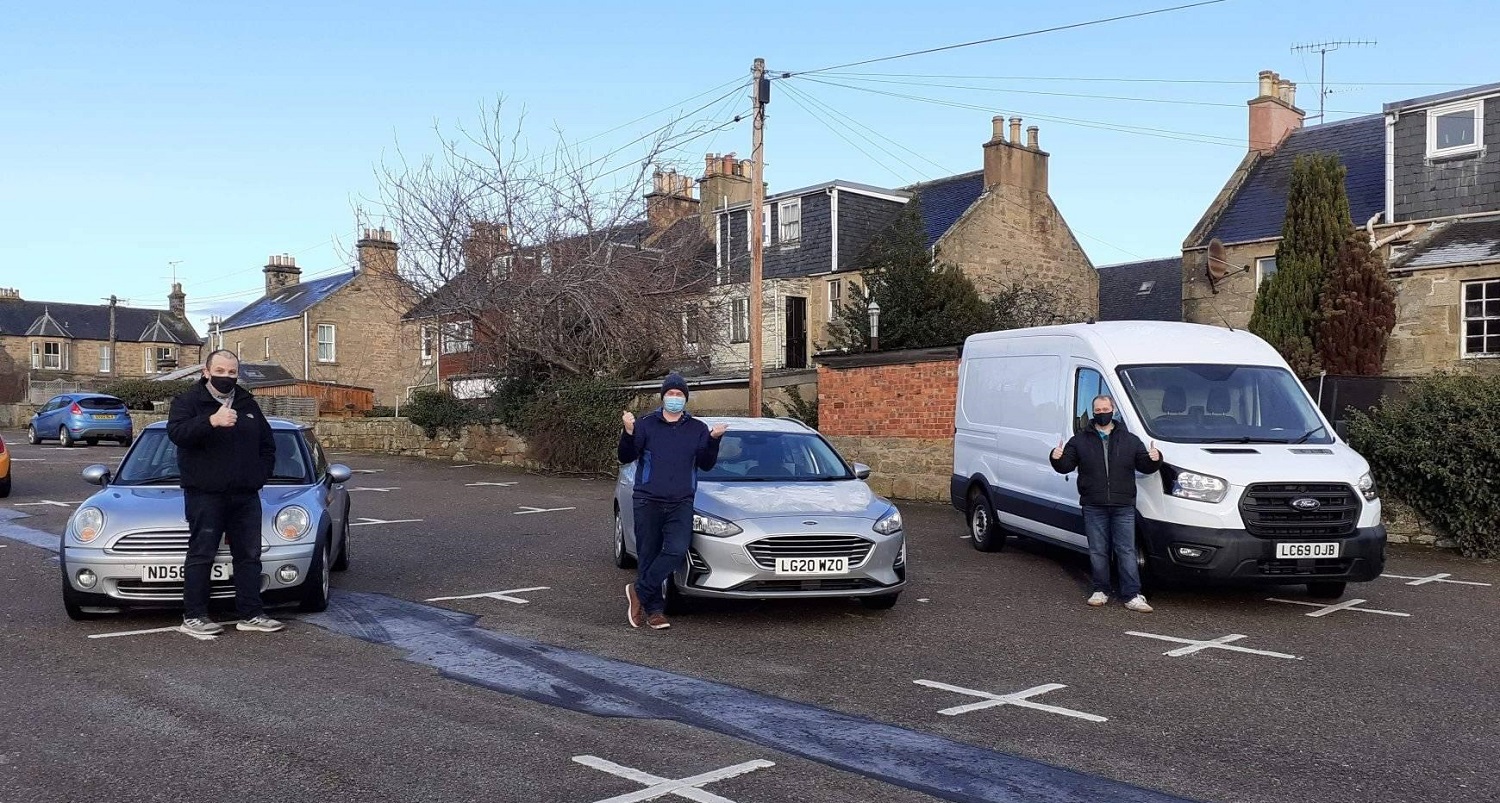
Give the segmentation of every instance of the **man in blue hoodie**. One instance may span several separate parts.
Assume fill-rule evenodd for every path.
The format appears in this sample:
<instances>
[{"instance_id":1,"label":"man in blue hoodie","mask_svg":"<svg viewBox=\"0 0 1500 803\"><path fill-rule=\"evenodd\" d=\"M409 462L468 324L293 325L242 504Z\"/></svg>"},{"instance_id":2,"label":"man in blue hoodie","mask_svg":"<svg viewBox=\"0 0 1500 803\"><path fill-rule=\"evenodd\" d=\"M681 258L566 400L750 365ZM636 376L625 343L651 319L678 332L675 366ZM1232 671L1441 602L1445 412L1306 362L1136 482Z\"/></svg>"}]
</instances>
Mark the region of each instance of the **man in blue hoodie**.
<instances>
[{"instance_id":1,"label":"man in blue hoodie","mask_svg":"<svg viewBox=\"0 0 1500 803\"><path fill-rule=\"evenodd\" d=\"M638 420L628 410L622 414L623 430L617 447L620 464L637 463L633 497L633 519L639 569L637 582L626 586L628 624L638 629L643 622L657 631L671 626L665 615L664 583L680 567L690 546L698 470L710 471L717 462L721 437L727 428L722 424L711 428L685 412L689 392L684 378L674 372L666 377L661 388L663 406Z\"/></svg>"}]
</instances>

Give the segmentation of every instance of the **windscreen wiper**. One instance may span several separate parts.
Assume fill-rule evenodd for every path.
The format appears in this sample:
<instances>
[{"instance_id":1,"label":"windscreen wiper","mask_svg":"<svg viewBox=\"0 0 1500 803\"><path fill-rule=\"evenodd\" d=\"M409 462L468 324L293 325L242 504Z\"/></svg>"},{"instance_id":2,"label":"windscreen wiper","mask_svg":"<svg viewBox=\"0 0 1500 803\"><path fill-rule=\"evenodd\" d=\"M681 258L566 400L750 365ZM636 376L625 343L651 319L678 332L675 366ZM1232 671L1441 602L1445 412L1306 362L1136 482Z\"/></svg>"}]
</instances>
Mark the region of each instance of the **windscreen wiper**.
<instances>
[{"instance_id":1,"label":"windscreen wiper","mask_svg":"<svg viewBox=\"0 0 1500 803\"><path fill-rule=\"evenodd\" d=\"M167 476L160 476L147 479L134 483L128 483L135 485L151 485L171 483L175 484L181 481L180 475L169 475Z\"/></svg>"},{"instance_id":2,"label":"windscreen wiper","mask_svg":"<svg viewBox=\"0 0 1500 803\"><path fill-rule=\"evenodd\" d=\"M1299 444L1306 443L1308 439L1318 432L1326 430L1326 425L1320 424L1319 426L1308 432L1296 440L1289 442L1293 444Z\"/></svg>"}]
</instances>

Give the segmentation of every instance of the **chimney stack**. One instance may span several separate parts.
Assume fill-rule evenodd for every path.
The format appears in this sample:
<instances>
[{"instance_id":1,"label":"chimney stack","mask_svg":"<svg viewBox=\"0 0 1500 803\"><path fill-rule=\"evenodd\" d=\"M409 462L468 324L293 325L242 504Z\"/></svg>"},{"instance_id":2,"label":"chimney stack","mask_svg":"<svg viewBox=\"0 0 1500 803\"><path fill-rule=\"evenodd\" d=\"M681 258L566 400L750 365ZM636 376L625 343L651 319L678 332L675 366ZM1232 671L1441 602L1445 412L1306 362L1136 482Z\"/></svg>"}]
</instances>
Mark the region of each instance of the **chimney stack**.
<instances>
[{"instance_id":1,"label":"chimney stack","mask_svg":"<svg viewBox=\"0 0 1500 803\"><path fill-rule=\"evenodd\" d=\"M170 314L175 317L181 319L185 319L185 293L183 292L181 283L173 283L171 292L168 297Z\"/></svg>"},{"instance_id":2,"label":"chimney stack","mask_svg":"<svg viewBox=\"0 0 1500 803\"><path fill-rule=\"evenodd\" d=\"M700 214L704 227L710 237L717 238L717 211L732 205L748 202L751 197L750 164L748 160L738 160L733 152L723 154L707 154L705 158L706 172L699 180Z\"/></svg>"},{"instance_id":3,"label":"chimney stack","mask_svg":"<svg viewBox=\"0 0 1500 803\"><path fill-rule=\"evenodd\" d=\"M1020 194L1015 198L1019 202L1027 201L1029 194L1046 194L1048 190L1048 164L1049 154L1039 149L1039 128L1035 126L1028 128L1026 142L1022 142L1022 117L1013 117L1009 119L1010 141L1001 136L1002 117L995 117L992 121L993 132L991 140L984 144L984 181L986 190L1002 187Z\"/></svg>"},{"instance_id":4,"label":"chimney stack","mask_svg":"<svg viewBox=\"0 0 1500 803\"><path fill-rule=\"evenodd\" d=\"M694 181L690 176L676 173L675 168L655 171L653 178L653 190L645 196L648 225L653 234L664 231L682 219L698 214L699 204L694 192Z\"/></svg>"},{"instance_id":5,"label":"chimney stack","mask_svg":"<svg viewBox=\"0 0 1500 803\"><path fill-rule=\"evenodd\" d=\"M1305 119L1305 112L1295 106L1295 83L1281 78L1276 72L1267 70L1258 74L1258 96L1249 102L1249 150L1264 155L1272 154L1290 133L1302 127Z\"/></svg>"},{"instance_id":6,"label":"chimney stack","mask_svg":"<svg viewBox=\"0 0 1500 803\"><path fill-rule=\"evenodd\" d=\"M386 228L364 228L362 238L356 243L358 270L362 273L392 277L397 276L397 253L399 248L392 235Z\"/></svg>"},{"instance_id":7,"label":"chimney stack","mask_svg":"<svg viewBox=\"0 0 1500 803\"><path fill-rule=\"evenodd\" d=\"M285 288L293 286L299 283L301 270L296 266L295 258L286 254L270 256L266 265L263 269L265 276L265 290L267 297Z\"/></svg>"},{"instance_id":8,"label":"chimney stack","mask_svg":"<svg viewBox=\"0 0 1500 803\"><path fill-rule=\"evenodd\" d=\"M464 238L461 245L465 269L473 269L483 266L496 267L500 257L513 253L513 247L509 240L509 225L485 221L471 221L469 235Z\"/></svg>"}]
</instances>

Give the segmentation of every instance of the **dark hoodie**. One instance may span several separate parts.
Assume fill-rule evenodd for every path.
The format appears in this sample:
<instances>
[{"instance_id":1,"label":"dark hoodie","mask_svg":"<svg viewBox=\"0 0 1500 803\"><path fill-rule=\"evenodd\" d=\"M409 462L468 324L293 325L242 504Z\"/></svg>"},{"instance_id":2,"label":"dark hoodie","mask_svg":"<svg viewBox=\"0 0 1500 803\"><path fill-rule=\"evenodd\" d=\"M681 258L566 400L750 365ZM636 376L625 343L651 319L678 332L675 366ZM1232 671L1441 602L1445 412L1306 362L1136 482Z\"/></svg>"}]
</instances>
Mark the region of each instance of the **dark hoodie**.
<instances>
[{"instance_id":1,"label":"dark hoodie","mask_svg":"<svg viewBox=\"0 0 1500 803\"><path fill-rule=\"evenodd\" d=\"M711 436L708 425L684 412L676 422L667 421L662 410L658 409L636 420L633 434L622 431L618 446L618 459L621 464L637 463L633 498L667 502L674 502L693 499L696 491L698 470L707 471L713 468L718 458L720 440ZM674 372L663 381L662 394L674 389L688 393L686 381Z\"/></svg>"},{"instance_id":2,"label":"dark hoodie","mask_svg":"<svg viewBox=\"0 0 1500 803\"><path fill-rule=\"evenodd\" d=\"M236 387L231 405L238 415L236 424L231 428L214 427L208 419L222 407L208 389L206 380L201 380L173 400L167 426L169 439L178 446L178 461L182 487L187 490L215 493L257 491L265 485L274 470L276 448L271 428L253 396L242 388Z\"/></svg>"},{"instance_id":3,"label":"dark hoodie","mask_svg":"<svg viewBox=\"0 0 1500 803\"><path fill-rule=\"evenodd\" d=\"M1105 439L1092 424L1071 438L1065 446L1062 458L1050 460L1053 467L1058 473L1078 472L1078 488L1082 506L1132 507L1136 503L1136 471L1146 474L1156 473L1162 462L1152 460L1146 447L1137 436L1127 430L1123 422L1117 419L1109 436Z\"/></svg>"}]
</instances>

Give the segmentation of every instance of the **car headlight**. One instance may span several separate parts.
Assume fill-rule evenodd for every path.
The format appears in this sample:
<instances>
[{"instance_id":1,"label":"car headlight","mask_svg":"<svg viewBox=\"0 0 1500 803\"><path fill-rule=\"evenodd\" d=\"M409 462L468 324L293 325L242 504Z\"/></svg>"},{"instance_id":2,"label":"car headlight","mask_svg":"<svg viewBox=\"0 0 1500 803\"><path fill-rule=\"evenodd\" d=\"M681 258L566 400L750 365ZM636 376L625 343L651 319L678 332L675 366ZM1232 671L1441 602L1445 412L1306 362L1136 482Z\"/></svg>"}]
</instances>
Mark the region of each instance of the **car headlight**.
<instances>
[{"instance_id":1,"label":"car headlight","mask_svg":"<svg viewBox=\"0 0 1500 803\"><path fill-rule=\"evenodd\" d=\"M97 507L85 507L78 510L73 519L73 534L76 540L82 543L89 543L95 540L103 531L104 515Z\"/></svg>"},{"instance_id":2,"label":"car headlight","mask_svg":"<svg viewBox=\"0 0 1500 803\"><path fill-rule=\"evenodd\" d=\"M1373 477L1370 472L1366 472L1358 480L1357 486L1366 501L1374 501L1377 497L1377 493Z\"/></svg>"},{"instance_id":3,"label":"car headlight","mask_svg":"<svg viewBox=\"0 0 1500 803\"><path fill-rule=\"evenodd\" d=\"M903 520L899 510L894 508L875 523L873 527L874 531L883 535L891 535L903 530L904 526Z\"/></svg>"},{"instance_id":4,"label":"car headlight","mask_svg":"<svg viewBox=\"0 0 1500 803\"><path fill-rule=\"evenodd\" d=\"M299 506L290 506L283 509L277 514L275 522L276 533L286 540L293 541L304 536L310 530L311 520L308 511Z\"/></svg>"},{"instance_id":5,"label":"car headlight","mask_svg":"<svg viewBox=\"0 0 1500 803\"><path fill-rule=\"evenodd\" d=\"M740 534L743 530L734 524L716 517L701 513L695 512L693 518L693 532L713 537L725 538Z\"/></svg>"},{"instance_id":6,"label":"car headlight","mask_svg":"<svg viewBox=\"0 0 1500 803\"><path fill-rule=\"evenodd\" d=\"M1179 471L1176 477L1171 491L1172 495L1182 498L1213 503L1221 502L1228 493L1228 485L1225 479L1189 471Z\"/></svg>"}]
</instances>

